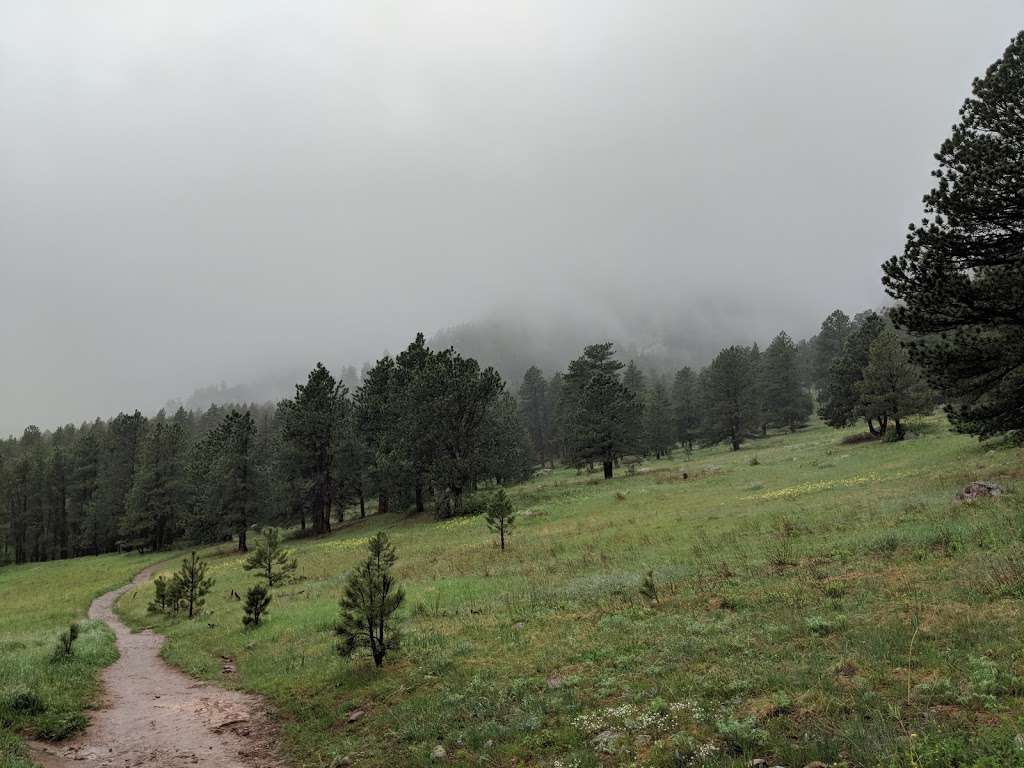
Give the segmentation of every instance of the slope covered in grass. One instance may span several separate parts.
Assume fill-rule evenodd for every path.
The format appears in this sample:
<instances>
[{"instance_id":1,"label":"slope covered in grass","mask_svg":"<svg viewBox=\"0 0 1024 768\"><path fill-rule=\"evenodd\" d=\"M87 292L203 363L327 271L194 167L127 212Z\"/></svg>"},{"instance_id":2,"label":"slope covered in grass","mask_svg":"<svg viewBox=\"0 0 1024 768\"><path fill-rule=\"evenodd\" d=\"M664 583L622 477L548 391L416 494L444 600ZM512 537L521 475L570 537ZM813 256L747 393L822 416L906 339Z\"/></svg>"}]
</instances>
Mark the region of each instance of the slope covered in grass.
<instances>
[{"instance_id":1,"label":"slope covered in grass","mask_svg":"<svg viewBox=\"0 0 1024 768\"><path fill-rule=\"evenodd\" d=\"M118 658L113 634L103 623L83 620L92 599L127 582L138 572L151 563L167 557L167 553L141 555L110 555L2 568L0 572L0 766L28 766L17 734L46 739L61 739L81 729L87 723L85 710L97 693L98 672ZM81 631L72 658L59 661L51 660L59 633L77 620Z\"/></svg>"},{"instance_id":2,"label":"slope covered in grass","mask_svg":"<svg viewBox=\"0 0 1024 768\"><path fill-rule=\"evenodd\" d=\"M242 593L254 580L237 556L216 558L208 614L194 622L165 620L144 613L151 586L123 598L120 610L136 625L155 625L170 636L164 655L192 673L267 694L281 713L286 748L300 765L331 766L347 755L356 766L427 765L439 743L453 765L623 766L743 765L756 756L789 766L819 760L857 765L1005 765L1023 761L1018 718L1024 711L1021 653L1024 519L1015 489L1022 470L1020 448L986 445L950 433L939 418L915 425L916 437L901 444L842 444L845 435L819 426L750 443L738 454L717 448L646 465L638 474L608 481L559 469L511 491L520 514L508 552L502 554L479 517L436 522L387 514L351 524L327 539L292 541L300 560L299 581L275 590L268 624L252 632L242 631L240 605L229 593ZM386 528L398 550L397 574L407 589L403 652L377 673L367 659L344 661L335 656L331 631L346 572L362 557L368 536ZM958 506L953 491L973 479L997 479L1011 492L999 500ZM660 597L653 605L637 592L646 571L653 570ZM237 672L223 674L224 657L232 659Z\"/></svg>"}]
</instances>

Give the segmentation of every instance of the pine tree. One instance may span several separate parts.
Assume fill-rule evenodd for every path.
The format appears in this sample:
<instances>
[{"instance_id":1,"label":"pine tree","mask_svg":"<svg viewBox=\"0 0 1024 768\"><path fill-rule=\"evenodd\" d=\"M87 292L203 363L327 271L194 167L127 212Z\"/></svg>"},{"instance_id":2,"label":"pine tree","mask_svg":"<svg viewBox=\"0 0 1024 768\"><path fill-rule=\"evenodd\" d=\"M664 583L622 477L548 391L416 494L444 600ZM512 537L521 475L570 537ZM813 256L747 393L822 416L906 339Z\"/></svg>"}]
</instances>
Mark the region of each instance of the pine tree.
<instances>
[{"instance_id":1,"label":"pine tree","mask_svg":"<svg viewBox=\"0 0 1024 768\"><path fill-rule=\"evenodd\" d=\"M243 608L244 612L243 620L243 625L247 628L255 628L259 626L264 616L271 601L271 597L267 588L262 585L258 584L251 587L247 592Z\"/></svg>"},{"instance_id":2,"label":"pine tree","mask_svg":"<svg viewBox=\"0 0 1024 768\"><path fill-rule=\"evenodd\" d=\"M700 423L700 418L696 387L697 377L689 367L684 367L677 372L673 380L672 397L672 404L675 422L675 437L688 451L692 451L693 443L697 436Z\"/></svg>"},{"instance_id":3,"label":"pine tree","mask_svg":"<svg viewBox=\"0 0 1024 768\"><path fill-rule=\"evenodd\" d=\"M864 372L864 377L859 386L862 404L866 415L876 418L892 418L897 440L902 440L905 434L902 420L911 415L931 413L934 408L934 395L928 388L920 371L911 361L893 330L885 329L870 346L868 365Z\"/></svg>"},{"instance_id":4,"label":"pine tree","mask_svg":"<svg viewBox=\"0 0 1024 768\"><path fill-rule=\"evenodd\" d=\"M200 611L205 604L205 597L214 583L213 579L206 576L207 570L207 563L197 558L196 552L192 552L190 558L183 559L180 569L174 574L171 589L175 597L179 599L190 620Z\"/></svg>"},{"instance_id":5,"label":"pine tree","mask_svg":"<svg viewBox=\"0 0 1024 768\"><path fill-rule=\"evenodd\" d=\"M174 539L184 508L183 487L185 478L183 462L184 436L180 427L158 419L151 426L142 440L136 469L133 474L126 512L121 520L120 529L125 544L134 548L158 550L169 547Z\"/></svg>"},{"instance_id":6,"label":"pine tree","mask_svg":"<svg viewBox=\"0 0 1024 768\"><path fill-rule=\"evenodd\" d=\"M314 533L322 534L331 530L330 515L339 491L339 476L341 472L337 464L343 439L348 405L345 386L335 379L321 362L309 374L306 384L296 385L295 398L282 402L283 438L288 444L289 455L297 478L301 481L304 500L311 512Z\"/></svg>"},{"instance_id":7,"label":"pine tree","mask_svg":"<svg viewBox=\"0 0 1024 768\"><path fill-rule=\"evenodd\" d=\"M771 342L762 356L761 366L762 390L768 424L774 427L784 427L794 431L805 424L812 411L812 404L810 396L801 386L797 364L797 350L789 335L782 331Z\"/></svg>"},{"instance_id":8,"label":"pine tree","mask_svg":"<svg viewBox=\"0 0 1024 768\"><path fill-rule=\"evenodd\" d=\"M960 109L960 119L935 156L939 167L933 174L939 182L924 198L925 216L920 226L911 224L903 252L883 264L885 290L899 303L893 313L896 324L914 334L913 356L925 369L933 386L948 399L947 413L957 429L984 437L1006 432L1024 434L1024 254L1024 197L1020 193L1024 170L1024 34L1018 32L1002 56L972 85L972 94Z\"/></svg>"},{"instance_id":9,"label":"pine tree","mask_svg":"<svg viewBox=\"0 0 1024 768\"><path fill-rule=\"evenodd\" d=\"M646 378L643 372L637 365L634 360L631 359L623 372L622 381L623 386L628 390L641 402L647 390L647 385Z\"/></svg>"},{"instance_id":10,"label":"pine tree","mask_svg":"<svg viewBox=\"0 0 1024 768\"><path fill-rule=\"evenodd\" d=\"M582 356L571 362L565 379L564 402L565 406L564 415L568 439L574 461L601 461L605 478L612 478L615 459L641 447L642 427L642 407L635 394L618 379L622 364L614 358L613 344L607 342L586 347Z\"/></svg>"},{"instance_id":11,"label":"pine tree","mask_svg":"<svg viewBox=\"0 0 1024 768\"><path fill-rule=\"evenodd\" d=\"M498 535L501 549L503 552L506 547L506 539L514 523L516 515L514 508L504 489L498 489L487 502L485 510L485 520L490 530Z\"/></svg>"},{"instance_id":12,"label":"pine tree","mask_svg":"<svg viewBox=\"0 0 1024 768\"><path fill-rule=\"evenodd\" d=\"M733 450L739 450L741 444L750 433L760 427L760 410L758 406L755 373L749 348L732 346L722 350L701 374L698 382L702 414L701 431L702 440L707 444L712 445L727 440Z\"/></svg>"},{"instance_id":13,"label":"pine tree","mask_svg":"<svg viewBox=\"0 0 1024 768\"><path fill-rule=\"evenodd\" d=\"M154 599L148 604L148 611L153 612L168 612L171 610L173 603L171 599L172 593L170 586L170 581L165 577L161 575L154 580Z\"/></svg>"},{"instance_id":14,"label":"pine tree","mask_svg":"<svg viewBox=\"0 0 1024 768\"><path fill-rule=\"evenodd\" d=\"M849 316L837 309L830 314L822 323L820 330L813 340L812 371L813 384L819 389L823 387L826 381L829 369L834 359L841 354L843 347L851 329Z\"/></svg>"},{"instance_id":15,"label":"pine tree","mask_svg":"<svg viewBox=\"0 0 1024 768\"><path fill-rule=\"evenodd\" d=\"M659 459L669 455L675 440L675 426L673 416L672 404L668 397L665 386L661 379L657 377L652 381L644 408L644 434L647 448Z\"/></svg>"},{"instance_id":16,"label":"pine tree","mask_svg":"<svg viewBox=\"0 0 1024 768\"><path fill-rule=\"evenodd\" d=\"M867 423L869 430L872 434L879 435L885 431L886 424L865 413L861 403L859 385L863 378L864 371L867 367L870 346L886 326L886 320L875 312L869 311L858 316L852 332L845 343L843 351L833 362L820 395L819 415L828 424L836 428L847 427L863 417Z\"/></svg>"},{"instance_id":17,"label":"pine tree","mask_svg":"<svg viewBox=\"0 0 1024 768\"><path fill-rule=\"evenodd\" d=\"M351 573L346 584L345 594L340 602L341 614L334 631L340 638L337 647L340 656L350 656L359 648L368 648L376 666L381 667L388 652L400 648L400 639L396 614L405 597L404 590L398 586L391 572L396 559L395 551L385 532L379 532L369 541L369 557Z\"/></svg>"},{"instance_id":18,"label":"pine tree","mask_svg":"<svg viewBox=\"0 0 1024 768\"><path fill-rule=\"evenodd\" d=\"M266 581L268 589L283 583L296 571L298 566L296 558L292 556L292 552L283 546L278 529L269 527L263 529L262 537L243 565L243 569L256 571L258 577Z\"/></svg>"},{"instance_id":19,"label":"pine tree","mask_svg":"<svg viewBox=\"0 0 1024 768\"><path fill-rule=\"evenodd\" d=\"M232 409L214 431L208 436L210 469L207 481L213 508L211 512L220 523L237 536L237 547L239 552L248 552L247 532L257 515L262 468L258 466L256 455L256 425L250 411L240 412L236 409Z\"/></svg>"},{"instance_id":20,"label":"pine tree","mask_svg":"<svg viewBox=\"0 0 1024 768\"><path fill-rule=\"evenodd\" d=\"M540 369L532 365L526 372L519 390L518 397L524 423L536 456L542 463L548 460L553 436L553 420L554 414L550 396L550 388Z\"/></svg>"}]
</instances>

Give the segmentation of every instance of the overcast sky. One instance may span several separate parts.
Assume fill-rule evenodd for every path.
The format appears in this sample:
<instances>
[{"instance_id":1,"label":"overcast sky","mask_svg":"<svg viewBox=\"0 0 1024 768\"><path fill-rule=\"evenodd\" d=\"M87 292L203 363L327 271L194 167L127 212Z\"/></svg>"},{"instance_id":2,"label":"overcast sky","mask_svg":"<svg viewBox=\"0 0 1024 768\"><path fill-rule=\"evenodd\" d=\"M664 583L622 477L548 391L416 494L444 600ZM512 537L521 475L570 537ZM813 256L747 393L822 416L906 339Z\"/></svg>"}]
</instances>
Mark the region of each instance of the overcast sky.
<instances>
[{"instance_id":1,"label":"overcast sky","mask_svg":"<svg viewBox=\"0 0 1024 768\"><path fill-rule=\"evenodd\" d=\"M910 2L579 0L287 2L0 0L0 434L158 405L216 381L237 383L320 359L358 362L400 347L419 328L427 332L513 307L524 316L569 311L591 324L679 316L679 307L713 305L763 338L781 327L803 336L835 305L852 311L882 302L878 264L900 247L907 222L918 217L935 152L975 77L1000 54L1024 20L1021 2Z\"/></svg>"}]
</instances>

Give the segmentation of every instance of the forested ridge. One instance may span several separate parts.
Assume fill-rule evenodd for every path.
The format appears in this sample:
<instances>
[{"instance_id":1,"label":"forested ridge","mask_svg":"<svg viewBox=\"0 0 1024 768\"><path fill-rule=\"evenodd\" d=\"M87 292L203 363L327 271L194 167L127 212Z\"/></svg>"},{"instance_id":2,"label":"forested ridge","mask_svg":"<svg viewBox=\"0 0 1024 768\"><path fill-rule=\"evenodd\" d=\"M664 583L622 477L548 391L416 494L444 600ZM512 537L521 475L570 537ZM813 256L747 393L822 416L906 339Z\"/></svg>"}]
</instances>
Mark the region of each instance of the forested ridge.
<instances>
[{"instance_id":1,"label":"forested ridge","mask_svg":"<svg viewBox=\"0 0 1024 768\"><path fill-rule=\"evenodd\" d=\"M606 477L648 455L660 458L675 449L726 442L735 449L773 427L798 429L812 414L812 392L818 392L822 416L837 428L863 418L873 433L882 437L891 418L901 438L900 407L892 402L870 405L863 387L870 345L889 328L884 317L868 310L852 320L839 310L826 317L817 336L796 343L783 331L766 348L729 346L698 372L686 367L669 377L619 360L611 342L590 345L562 371L548 375L531 366L513 393L498 373L451 349L431 350L421 333L401 354L381 358L356 381L341 381L319 362L291 398L267 404L235 403L147 416L137 411L44 432L34 426L0 444L0 529L3 561L29 562L124 550L166 549L176 542L208 543L234 538L245 552L248 531L268 523L321 535L349 515L402 510L444 518L475 510L471 494L482 486L519 482L544 465L576 466L581 472L601 469ZM913 407L929 411L934 399L925 391Z\"/></svg>"}]
</instances>

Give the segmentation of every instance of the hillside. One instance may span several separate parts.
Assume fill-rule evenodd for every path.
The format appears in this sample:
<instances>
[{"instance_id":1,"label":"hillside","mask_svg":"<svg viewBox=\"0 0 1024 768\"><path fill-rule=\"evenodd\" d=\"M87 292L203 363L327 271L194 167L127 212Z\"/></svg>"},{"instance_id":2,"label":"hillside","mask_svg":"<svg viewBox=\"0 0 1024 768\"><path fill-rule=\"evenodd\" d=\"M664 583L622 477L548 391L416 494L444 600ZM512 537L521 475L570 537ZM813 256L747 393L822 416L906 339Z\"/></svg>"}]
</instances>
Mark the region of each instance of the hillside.
<instances>
[{"instance_id":1,"label":"hillside","mask_svg":"<svg viewBox=\"0 0 1024 768\"><path fill-rule=\"evenodd\" d=\"M193 674L266 694L281 713L286 749L298 765L411 765L428 765L438 744L454 765L744 765L754 757L793 767L816 760L851 765L1007 765L1019 759L1017 718L1024 713L1017 638L1024 627L1021 505L1016 495L1024 451L951 435L940 418L915 424L916 438L901 444L843 444L844 433L817 426L793 435L774 435L734 454L717 448L658 462L609 482L560 469L513 490L520 515L509 551L501 555L480 518L465 518L439 523L390 515L351 524L328 539L297 541L301 580L276 591L268 625L245 633L231 591L242 592L252 581L235 555L218 557L211 568L218 582L203 621L155 623L170 639L164 656ZM342 661L333 653L332 625L345 574L362 556L369 534L386 528L398 548L397 574L407 589L403 653L376 673L368 660ZM953 492L973 479L994 479L1012 491L999 500L956 505ZM152 626L147 587L122 599L121 609L131 624ZM652 606L637 593L646 570L654 572L660 599ZM226 657L238 672L222 673Z\"/></svg>"}]
</instances>

